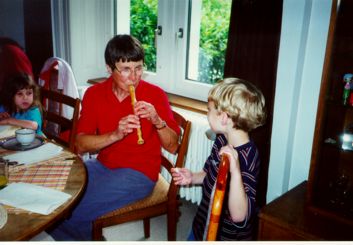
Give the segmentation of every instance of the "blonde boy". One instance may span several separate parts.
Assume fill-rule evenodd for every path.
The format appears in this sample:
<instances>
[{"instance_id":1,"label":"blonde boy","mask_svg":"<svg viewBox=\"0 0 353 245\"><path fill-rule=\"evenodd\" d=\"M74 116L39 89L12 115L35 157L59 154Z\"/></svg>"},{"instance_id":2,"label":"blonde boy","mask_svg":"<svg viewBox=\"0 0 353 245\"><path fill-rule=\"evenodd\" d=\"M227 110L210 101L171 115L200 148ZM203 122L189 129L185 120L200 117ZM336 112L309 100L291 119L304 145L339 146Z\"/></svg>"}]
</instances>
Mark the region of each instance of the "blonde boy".
<instances>
[{"instance_id":1,"label":"blonde boy","mask_svg":"<svg viewBox=\"0 0 353 245\"><path fill-rule=\"evenodd\" d=\"M228 78L219 82L210 90L208 98L208 120L211 128L217 135L217 136L210 155L206 161L202 171L194 173L188 169L184 168L177 170L173 169L173 178L176 184L181 185L193 185L202 184L202 199L193 222L192 230L189 236L188 240L203 240L205 232L210 203L211 195L217 176L220 159L221 154L228 154L230 161L230 167L229 184L224 201L220 223L218 230L217 240L251 240L254 220L256 216L256 196L257 182L260 166L260 160L258 151L256 146L249 136L250 131L264 124L266 116L265 109L265 100L263 95L259 89L249 82L235 78Z\"/></svg>"}]
</instances>

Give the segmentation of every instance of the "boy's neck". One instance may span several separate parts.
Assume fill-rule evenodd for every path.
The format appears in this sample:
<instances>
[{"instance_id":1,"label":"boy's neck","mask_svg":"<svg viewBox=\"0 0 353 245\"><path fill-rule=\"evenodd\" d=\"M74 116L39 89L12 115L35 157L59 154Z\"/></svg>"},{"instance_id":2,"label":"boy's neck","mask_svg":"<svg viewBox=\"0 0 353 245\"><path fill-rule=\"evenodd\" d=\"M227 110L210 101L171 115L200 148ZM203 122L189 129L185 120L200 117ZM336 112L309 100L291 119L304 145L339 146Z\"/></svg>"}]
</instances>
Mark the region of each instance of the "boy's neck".
<instances>
[{"instance_id":1,"label":"boy's neck","mask_svg":"<svg viewBox=\"0 0 353 245\"><path fill-rule=\"evenodd\" d=\"M238 147L247 143L250 141L249 134L246 132L242 130L238 130L234 129L230 132L229 133L225 133L225 137L227 138L228 143L234 147Z\"/></svg>"}]
</instances>

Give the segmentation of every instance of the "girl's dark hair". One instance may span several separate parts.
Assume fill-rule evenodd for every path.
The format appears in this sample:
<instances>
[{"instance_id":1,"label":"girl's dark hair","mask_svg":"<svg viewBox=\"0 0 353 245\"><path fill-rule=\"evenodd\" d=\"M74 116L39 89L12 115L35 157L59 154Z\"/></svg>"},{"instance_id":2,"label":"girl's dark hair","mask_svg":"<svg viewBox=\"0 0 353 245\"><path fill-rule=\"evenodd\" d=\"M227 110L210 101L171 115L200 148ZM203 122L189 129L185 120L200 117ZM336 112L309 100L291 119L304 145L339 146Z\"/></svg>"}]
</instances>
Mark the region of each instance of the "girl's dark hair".
<instances>
[{"instance_id":1,"label":"girl's dark hair","mask_svg":"<svg viewBox=\"0 0 353 245\"><path fill-rule=\"evenodd\" d=\"M133 36L124 34L125 35L117 35L112 38L107 44L105 51L105 61L108 66L113 70L116 68L115 63L120 61L124 62L128 62L132 61L135 62L140 61L144 61L144 50L140 42L135 38Z\"/></svg>"},{"instance_id":2,"label":"girl's dark hair","mask_svg":"<svg viewBox=\"0 0 353 245\"><path fill-rule=\"evenodd\" d=\"M31 107L37 106L40 110L42 109L40 101L40 97L39 88L37 84L33 81L32 77L27 74L21 73L16 75L15 75L10 78L4 83L0 93L0 104L2 104L5 110L11 115L17 112L17 107L14 102L14 98L16 94L19 90L26 89L33 89L33 103ZM18 112L22 113L25 111L20 111Z\"/></svg>"}]
</instances>

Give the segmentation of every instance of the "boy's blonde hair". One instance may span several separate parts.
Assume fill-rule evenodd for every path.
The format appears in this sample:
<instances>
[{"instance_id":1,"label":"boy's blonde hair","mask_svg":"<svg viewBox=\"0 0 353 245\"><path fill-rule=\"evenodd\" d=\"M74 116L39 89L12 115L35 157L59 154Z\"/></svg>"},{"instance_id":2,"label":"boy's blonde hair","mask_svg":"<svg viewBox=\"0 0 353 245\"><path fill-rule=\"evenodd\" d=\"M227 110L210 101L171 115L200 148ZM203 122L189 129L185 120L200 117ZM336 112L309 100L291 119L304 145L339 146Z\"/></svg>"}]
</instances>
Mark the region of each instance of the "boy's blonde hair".
<instances>
[{"instance_id":1,"label":"boy's blonde hair","mask_svg":"<svg viewBox=\"0 0 353 245\"><path fill-rule=\"evenodd\" d=\"M234 124L234 128L243 130L248 132L264 124L266 119L265 104L265 100L263 94L256 86L249 82L238 78L228 78L219 81L210 91L208 97L208 102L213 101L217 111L222 112L226 112L232 120Z\"/></svg>"}]
</instances>

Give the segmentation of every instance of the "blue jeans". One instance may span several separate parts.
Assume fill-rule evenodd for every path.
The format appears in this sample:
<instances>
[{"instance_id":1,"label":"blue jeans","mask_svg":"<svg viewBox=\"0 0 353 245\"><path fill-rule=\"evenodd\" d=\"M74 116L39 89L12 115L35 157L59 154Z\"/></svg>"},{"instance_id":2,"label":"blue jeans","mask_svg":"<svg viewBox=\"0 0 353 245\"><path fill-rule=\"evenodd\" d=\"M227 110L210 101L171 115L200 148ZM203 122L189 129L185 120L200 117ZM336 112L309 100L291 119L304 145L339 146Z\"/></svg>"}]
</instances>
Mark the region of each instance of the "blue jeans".
<instances>
[{"instance_id":1,"label":"blue jeans","mask_svg":"<svg viewBox=\"0 0 353 245\"><path fill-rule=\"evenodd\" d=\"M85 163L88 173L88 183L83 197L78 205L74 209L70 218L62 222L52 230L47 232L56 240L63 241L85 241L92 240L92 222L98 217L106 213L148 196L153 190L155 183L142 173L129 168L125 168L109 169L104 166L96 159L88 159Z\"/></svg>"},{"instance_id":2,"label":"blue jeans","mask_svg":"<svg viewBox=\"0 0 353 245\"><path fill-rule=\"evenodd\" d=\"M196 241L194 234L192 228L188 236L187 241Z\"/></svg>"}]
</instances>

